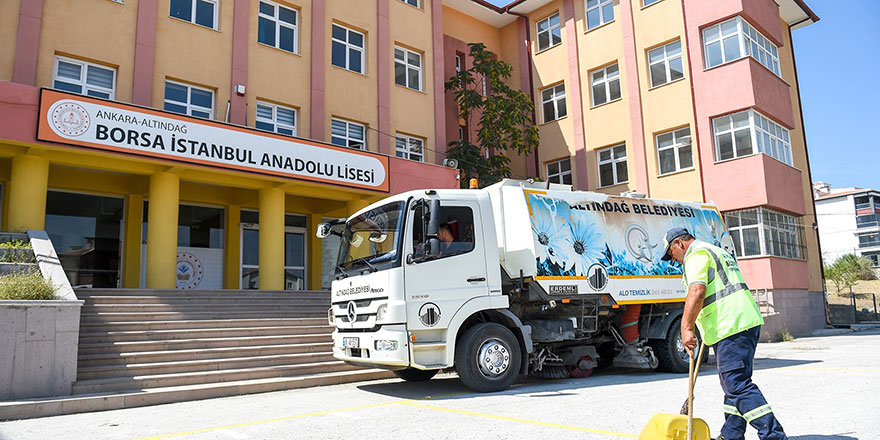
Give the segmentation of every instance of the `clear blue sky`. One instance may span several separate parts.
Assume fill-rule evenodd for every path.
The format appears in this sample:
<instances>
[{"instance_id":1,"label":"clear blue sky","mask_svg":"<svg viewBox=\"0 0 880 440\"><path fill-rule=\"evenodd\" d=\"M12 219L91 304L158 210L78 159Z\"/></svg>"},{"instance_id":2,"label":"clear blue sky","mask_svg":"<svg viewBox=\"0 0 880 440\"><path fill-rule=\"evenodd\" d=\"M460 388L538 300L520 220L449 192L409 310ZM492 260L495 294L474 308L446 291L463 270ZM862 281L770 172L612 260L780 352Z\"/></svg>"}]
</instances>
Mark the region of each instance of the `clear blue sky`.
<instances>
[{"instance_id":1,"label":"clear blue sky","mask_svg":"<svg viewBox=\"0 0 880 440\"><path fill-rule=\"evenodd\" d=\"M854 186L880 189L880 137L875 132L880 124L880 57L877 52L880 45L880 0L807 0L806 2L821 19L818 23L793 31L793 36L813 180L830 182L834 188ZM511 0L488 0L494 5L507 5Z\"/></svg>"}]
</instances>

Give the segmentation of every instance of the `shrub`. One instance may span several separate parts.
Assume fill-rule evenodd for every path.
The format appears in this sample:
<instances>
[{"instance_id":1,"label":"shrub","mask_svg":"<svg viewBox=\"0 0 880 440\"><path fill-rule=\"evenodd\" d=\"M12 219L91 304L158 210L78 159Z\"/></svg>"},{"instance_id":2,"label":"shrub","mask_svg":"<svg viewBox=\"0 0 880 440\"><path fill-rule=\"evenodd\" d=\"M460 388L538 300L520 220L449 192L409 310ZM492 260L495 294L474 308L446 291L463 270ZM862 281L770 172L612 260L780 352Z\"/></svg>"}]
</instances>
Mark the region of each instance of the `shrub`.
<instances>
[{"instance_id":1,"label":"shrub","mask_svg":"<svg viewBox=\"0 0 880 440\"><path fill-rule=\"evenodd\" d=\"M794 338L788 330L783 330L777 334L776 339L777 342L788 342L794 340Z\"/></svg>"},{"instance_id":2,"label":"shrub","mask_svg":"<svg viewBox=\"0 0 880 440\"><path fill-rule=\"evenodd\" d=\"M39 273L19 273L0 276L0 300L51 300L55 299L54 286Z\"/></svg>"}]
</instances>

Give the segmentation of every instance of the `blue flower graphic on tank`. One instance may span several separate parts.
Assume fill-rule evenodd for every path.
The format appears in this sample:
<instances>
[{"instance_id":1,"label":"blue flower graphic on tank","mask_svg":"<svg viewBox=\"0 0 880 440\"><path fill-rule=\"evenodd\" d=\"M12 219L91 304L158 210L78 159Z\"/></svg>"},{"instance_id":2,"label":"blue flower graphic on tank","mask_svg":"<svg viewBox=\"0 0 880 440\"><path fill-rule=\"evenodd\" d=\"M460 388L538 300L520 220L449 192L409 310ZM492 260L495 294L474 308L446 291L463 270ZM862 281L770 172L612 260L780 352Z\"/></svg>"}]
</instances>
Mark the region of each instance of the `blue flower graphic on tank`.
<instances>
[{"instance_id":1,"label":"blue flower graphic on tank","mask_svg":"<svg viewBox=\"0 0 880 440\"><path fill-rule=\"evenodd\" d=\"M592 264L601 261L607 246L601 232L597 226L601 223L595 213L575 210L571 211L569 225L570 235L566 239L566 245L565 250L571 262L576 275L587 276L588 269Z\"/></svg>"}]
</instances>

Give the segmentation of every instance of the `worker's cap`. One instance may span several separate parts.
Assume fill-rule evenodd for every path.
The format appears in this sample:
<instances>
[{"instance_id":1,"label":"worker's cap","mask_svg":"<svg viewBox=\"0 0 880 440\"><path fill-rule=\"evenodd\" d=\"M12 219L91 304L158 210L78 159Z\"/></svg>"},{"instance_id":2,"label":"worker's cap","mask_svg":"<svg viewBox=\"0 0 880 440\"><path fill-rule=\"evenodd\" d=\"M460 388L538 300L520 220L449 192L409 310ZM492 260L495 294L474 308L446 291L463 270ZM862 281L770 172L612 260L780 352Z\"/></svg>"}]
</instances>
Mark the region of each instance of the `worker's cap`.
<instances>
[{"instance_id":1,"label":"worker's cap","mask_svg":"<svg viewBox=\"0 0 880 440\"><path fill-rule=\"evenodd\" d=\"M684 235L689 234L688 230L684 228L679 227L675 227L667 231L663 241L664 249L664 256L660 259L664 261L669 261L672 257L668 252L672 242L676 239Z\"/></svg>"}]
</instances>

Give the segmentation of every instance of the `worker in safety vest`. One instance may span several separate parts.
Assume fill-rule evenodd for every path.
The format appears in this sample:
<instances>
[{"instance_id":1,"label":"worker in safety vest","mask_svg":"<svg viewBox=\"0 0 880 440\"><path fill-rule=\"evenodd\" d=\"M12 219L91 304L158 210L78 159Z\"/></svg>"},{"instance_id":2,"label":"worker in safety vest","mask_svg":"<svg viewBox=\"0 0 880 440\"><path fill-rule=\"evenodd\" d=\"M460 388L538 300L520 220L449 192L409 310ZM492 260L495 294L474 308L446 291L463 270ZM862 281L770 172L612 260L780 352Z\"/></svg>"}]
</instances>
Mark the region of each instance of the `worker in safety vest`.
<instances>
[{"instance_id":1,"label":"worker in safety vest","mask_svg":"<svg viewBox=\"0 0 880 440\"><path fill-rule=\"evenodd\" d=\"M665 254L663 260L674 260L683 266L683 282L688 288L681 325L681 339L686 350L692 357L697 345L694 328L695 323L707 346L714 347L721 384L725 395L724 404L725 421L719 440L743 440L748 422L753 426L762 440L785 440L787 437L757 385L752 382L753 361L763 319L756 303L740 272L736 260L721 248L696 239L684 228L673 228L668 231L664 239Z\"/></svg>"}]
</instances>

